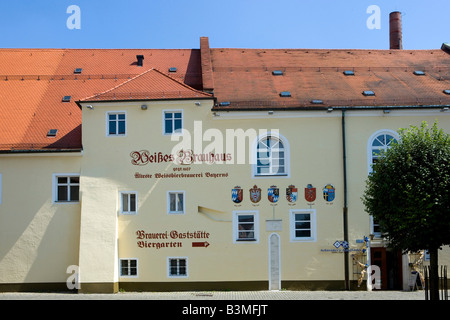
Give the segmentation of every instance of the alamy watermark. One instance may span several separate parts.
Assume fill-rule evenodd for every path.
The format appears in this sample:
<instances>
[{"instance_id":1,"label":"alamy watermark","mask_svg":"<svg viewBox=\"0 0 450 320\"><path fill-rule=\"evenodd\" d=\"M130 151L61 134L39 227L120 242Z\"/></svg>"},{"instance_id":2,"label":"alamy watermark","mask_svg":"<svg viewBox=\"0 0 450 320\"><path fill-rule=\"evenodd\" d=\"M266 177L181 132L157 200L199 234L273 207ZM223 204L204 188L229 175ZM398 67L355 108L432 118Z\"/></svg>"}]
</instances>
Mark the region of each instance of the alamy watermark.
<instances>
[{"instance_id":1,"label":"alamy watermark","mask_svg":"<svg viewBox=\"0 0 450 320\"><path fill-rule=\"evenodd\" d=\"M67 7L66 13L71 15L67 18L66 23L67 28L71 30L76 29L81 29L81 10L79 6L75 5L71 5Z\"/></svg>"},{"instance_id":2,"label":"alamy watermark","mask_svg":"<svg viewBox=\"0 0 450 320\"><path fill-rule=\"evenodd\" d=\"M79 266L75 265L71 265L67 267L66 273L70 274L66 281L66 285L69 290L80 289L79 272Z\"/></svg>"},{"instance_id":3,"label":"alamy watermark","mask_svg":"<svg viewBox=\"0 0 450 320\"><path fill-rule=\"evenodd\" d=\"M377 5L371 5L367 8L366 13L368 14L372 14L367 18L366 23L367 28L371 30L376 29L381 29L381 10L379 6Z\"/></svg>"}]
</instances>

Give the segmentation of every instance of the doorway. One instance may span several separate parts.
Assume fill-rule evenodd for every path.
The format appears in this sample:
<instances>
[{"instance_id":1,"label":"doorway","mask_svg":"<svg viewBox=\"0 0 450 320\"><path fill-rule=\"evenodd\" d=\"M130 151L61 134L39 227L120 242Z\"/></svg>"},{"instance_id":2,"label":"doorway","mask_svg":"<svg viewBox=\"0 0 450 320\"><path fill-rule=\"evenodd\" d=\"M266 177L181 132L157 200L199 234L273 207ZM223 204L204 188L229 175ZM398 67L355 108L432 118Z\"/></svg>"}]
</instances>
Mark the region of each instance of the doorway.
<instances>
[{"instance_id":1,"label":"doorway","mask_svg":"<svg viewBox=\"0 0 450 320\"><path fill-rule=\"evenodd\" d=\"M379 267L381 272L380 281L380 290L402 290L402 256L401 251L393 250L388 249L383 247L371 247L371 264Z\"/></svg>"},{"instance_id":2,"label":"doorway","mask_svg":"<svg viewBox=\"0 0 450 320\"><path fill-rule=\"evenodd\" d=\"M281 265L280 258L280 237L277 233L272 233L269 238L269 290L281 290L281 278L280 263Z\"/></svg>"}]
</instances>

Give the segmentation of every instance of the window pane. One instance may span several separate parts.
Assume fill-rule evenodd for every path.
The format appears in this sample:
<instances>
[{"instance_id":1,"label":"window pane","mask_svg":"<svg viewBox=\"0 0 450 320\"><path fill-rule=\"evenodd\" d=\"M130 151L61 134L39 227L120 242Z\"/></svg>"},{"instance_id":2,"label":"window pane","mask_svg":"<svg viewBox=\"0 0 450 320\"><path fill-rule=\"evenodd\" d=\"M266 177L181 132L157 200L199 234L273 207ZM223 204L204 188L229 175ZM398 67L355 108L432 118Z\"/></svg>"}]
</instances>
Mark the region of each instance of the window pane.
<instances>
[{"instance_id":1,"label":"window pane","mask_svg":"<svg viewBox=\"0 0 450 320\"><path fill-rule=\"evenodd\" d=\"M311 225L310 226L310 222L296 222L295 224L295 228L298 229L310 229Z\"/></svg>"},{"instance_id":2,"label":"window pane","mask_svg":"<svg viewBox=\"0 0 450 320\"><path fill-rule=\"evenodd\" d=\"M295 214L295 219L296 221L307 220L309 221L310 219L310 214Z\"/></svg>"},{"instance_id":3,"label":"window pane","mask_svg":"<svg viewBox=\"0 0 450 320\"><path fill-rule=\"evenodd\" d=\"M181 119L182 117L182 113L180 112L176 112L178 113L174 113L174 118L177 119Z\"/></svg>"},{"instance_id":4,"label":"window pane","mask_svg":"<svg viewBox=\"0 0 450 320\"><path fill-rule=\"evenodd\" d=\"M116 119L116 114L109 114L109 120L114 122Z\"/></svg>"},{"instance_id":5,"label":"window pane","mask_svg":"<svg viewBox=\"0 0 450 320\"><path fill-rule=\"evenodd\" d=\"M296 230L295 233L296 237L311 237L311 231L309 230Z\"/></svg>"},{"instance_id":6,"label":"window pane","mask_svg":"<svg viewBox=\"0 0 450 320\"><path fill-rule=\"evenodd\" d=\"M70 182L71 184L75 184L79 183L79 177L70 177Z\"/></svg>"},{"instance_id":7,"label":"window pane","mask_svg":"<svg viewBox=\"0 0 450 320\"><path fill-rule=\"evenodd\" d=\"M122 194L122 211L124 212L128 212L129 210L129 203L128 194L124 194L126 193Z\"/></svg>"},{"instance_id":8,"label":"window pane","mask_svg":"<svg viewBox=\"0 0 450 320\"><path fill-rule=\"evenodd\" d=\"M79 201L79 186L71 186L70 189L70 201Z\"/></svg>"},{"instance_id":9,"label":"window pane","mask_svg":"<svg viewBox=\"0 0 450 320\"><path fill-rule=\"evenodd\" d=\"M177 212L178 211L182 212L184 207L183 204L183 195L184 194L180 193L178 195Z\"/></svg>"},{"instance_id":10,"label":"window pane","mask_svg":"<svg viewBox=\"0 0 450 320\"><path fill-rule=\"evenodd\" d=\"M172 124L172 120L165 120L165 133L172 133L173 131Z\"/></svg>"},{"instance_id":11,"label":"window pane","mask_svg":"<svg viewBox=\"0 0 450 320\"><path fill-rule=\"evenodd\" d=\"M116 122L114 121L109 121L109 134L112 135L116 134Z\"/></svg>"},{"instance_id":12,"label":"window pane","mask_svg":"<svg viewBox=\"0 0 450 320\"><path fill-rule=\"evenodd\" d=\"M182 120L180 119L178 119L174 121L174 131L180 131L182 128Z\"/></svg>"},{"instance_id":13,"label":"window pane","mask_svg":"<svg viewBox=\"0 0 450 320\"><path fill-rule=\"evenodd\" d=\"M66 186L58 186L58 190L57 201L66 201L68 200L67 196L68 194L68 187Z\"/></svg>"},{"instance_id":14,"label":"window pane","mask_svg":"<svg viewBox=\"0 0 450 320\"><path fill-rule=\"evenodd\" d=\"M58 184L63 183L67 183L67 179L69 178L66 177L60 177L56 178L58 179Z\"/></svg>"},{"instance_id":15,"label":"window pane","mask_svg":"<svg viewBox=\"0 0 450 320\"><path fill-rule=\"evenodd\" d=\"M136 212L136 194L131 194L129 195L130 201L130 211L132 212Z\"/></svg>"},{"instance_id":16,"label":"window pane","mask_svg":"<svg viewBox=\"0 0 450 320\"><path fill-rule=\"evenodd\" d=\"M121 120L125 120L125 114L118 114L118 119Z\"/></svg>"},{"instance_id":17,"label":"window pane","mask_svg":"<svg viewBox=\"0 0 450 320\"><path fill-rule=\"evenodd\" d=\"M253 222L254 220L254 216L252 215L241 215L238 217L238 221L241 223L242 222Z\"/></svg>"},{"instance_id":18,"label":"window pane","mask_svg":"<svg viewBox=\"0 0 450 320\"><path fill-rule=\"evenodd\" d=\"M118 134L125 134L125 121L119 121L118 126Z\"/></svg>"},{"instance_id":19,"label":"window pane","mask_svg":"<svg viewBox=\"0 0 450 320\"><path fill-rule=\"evenodd\" d=\"M167 111L164 115L165 119L172 119L172 113L168 112Z\"/></svg>"},{"instance_id":20,"label":"window pane","mask_svg":"<svg viewBox=\"0 0 450 320\"><path fill-rule=\"evenodd\" d=\"M170 199L169 197L170 206L169 211L174 212L176 211L176 194L172 193L170 193L169 195Z\"/></svg>"}]
</instances>

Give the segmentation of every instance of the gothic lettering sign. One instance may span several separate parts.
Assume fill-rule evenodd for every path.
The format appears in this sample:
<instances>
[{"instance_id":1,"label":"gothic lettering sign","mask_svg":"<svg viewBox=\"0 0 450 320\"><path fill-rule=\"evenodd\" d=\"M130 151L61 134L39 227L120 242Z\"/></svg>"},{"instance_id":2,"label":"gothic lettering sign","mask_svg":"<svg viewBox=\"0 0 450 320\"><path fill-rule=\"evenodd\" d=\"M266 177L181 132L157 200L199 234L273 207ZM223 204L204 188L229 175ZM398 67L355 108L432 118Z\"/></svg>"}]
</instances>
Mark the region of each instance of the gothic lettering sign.
<instances>
[{"instance_id":1,"label":"gothic lettering sign","mask_svg":"<svg viewBox=\"0 0 450 320\"><path fill-rule=\"evenodd\" d=\"M192 231L180 232L176 230L167 231L161 232L147 232L143 230L136 231L137 246L140 248L158 249L167 248L178 248L183 247L183 241L186 240L191 241L191 247L209 247L210 243L204 239L209 239L211 233L204 231Z\"/></svg>"}]
</instances>

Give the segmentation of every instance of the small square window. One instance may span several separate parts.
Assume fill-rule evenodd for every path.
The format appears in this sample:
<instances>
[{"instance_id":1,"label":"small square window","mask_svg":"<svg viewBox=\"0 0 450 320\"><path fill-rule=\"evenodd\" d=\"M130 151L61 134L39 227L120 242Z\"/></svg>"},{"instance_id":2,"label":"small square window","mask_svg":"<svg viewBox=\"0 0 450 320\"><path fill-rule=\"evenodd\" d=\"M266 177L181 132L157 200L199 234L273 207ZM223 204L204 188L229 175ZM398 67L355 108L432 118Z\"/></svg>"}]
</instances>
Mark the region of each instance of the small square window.
<instances>
[{"instance_id":1,"label":"small square window","mask_svg":"<svg viewBox=\"0 0 450 320\"><path fill-rule=\"evenodd\" d=\"M290 225L291 241L316 241L316 227L315 210L291 210L290 215Z\"/></svg>"},{"instance_id":2,"label":"small square window","mask_svg":"<svg viewBox=\"0 0 450 320\"><path fill-rule=\"evenodd\" d=\"M167 206L167 210L168 214L184 214L185 212L185 195L184 191L169 191L168 193Z\"/></svg>"},{"instance_id":3,"label":"small square window","mask_svg":"<svg viewBox=\"0 0 450 320\"><path fill-rule=\"evenodd\" d=\"M54 186L55 190L54 197L54 202L79 202L79 189L80 185L79 180L79 176L71 175L54 175Z\"/></svg>"},{"instance_id":4,"label":"small square window","mask_svg":"<svg viewBox=\"0 0 450 320\"><path fill-rule=\"evenodd\" d=\"M138 275L138 264L137 259L120 259L120 275L123 277L137 277Z\"/></svg>"},{"instance_id":5,"label":"small square window","mask_svg":"<svg viewBox=\"0 0 450 320\"><path fill-rule=\"evenodd\" d=\"M71 96L64 96L62 100L62 102L70 102L71 100Z\"/></svg>"},{"instance_id":6,"label":"small square window","mask_svg":"<svg viewBox=\"0 0 450 320\"><path fill-rule=\"evenodd\" d=\"M55 137L57 133L58 130L56 129L50 129L47 134L47 137Z\"/></svg>"},{"instance_id":7,"label":"small square window","mask_svg":"<svg viewBox=\"0 0 450 320\"><path fill-rule=\"evenodd\" d=\"M77 68L74 70L74 74L81 74L82 72L82 68Z\"/></svg>"},{"instance_id":8,"label":"small square window","mask_svg":"<svg viewBox=\"0 0 450 320\"><path fill-rule=\"evenodd\" d=\"M365 91L364 90L362 94L365 96L375 96L375 95L374 91L368 90Z\"/></svg>"},{"instance_id":9,"label":"small square window","mask_svg":"<svg viewBox=\"0 0 450 320\"><path fill-rule=\"evenodd\" d=\"M137 214L137 193L135 192L121 192L120 195L120 214Z\"/></svg>"},{"instance_id":10,"label":"small square window","mask_svg":"<svg viewBox=\"0 0 450 320\"><path fill-rule=\"evenodd\" d=\"M188 263L187 258L183 257L169 257L168 260L168 277L170 278L174 277L181 278L187 278L188 276Z\"/></svg>"},{"instance_id":11,"label":"small square window","mask_svg":"<svg viewBox=\"0 0 450 320\"><path fill-rule=\"evenodd\" d=\"M259 226L258 215L256 211L238 211L234 212L233 219L233 224L234 242L258 242L259 238Z\"/></svg>"},{"instance_id":12,"label":"small square window","mask_svg":"<svg viewBox=\"0 0 450 320\"><path fill-rule=\"evenodd\" d=\"M126 135L126 116L125 112L108 112L107 115L107 132L108 136L122 136Z\"/></svg>"},{"instance_id":13,"label":"small square window","mask_svg":"<svg viewBox=\"0 0 450 320\"><path fill-rule=\"evenodd\" d=\"M163 128L163 133L166 135L175 134L179 134L182 132L183 124L183 113L180 109L179 111L164 111Z\"/></svg>"}]
</instances>

